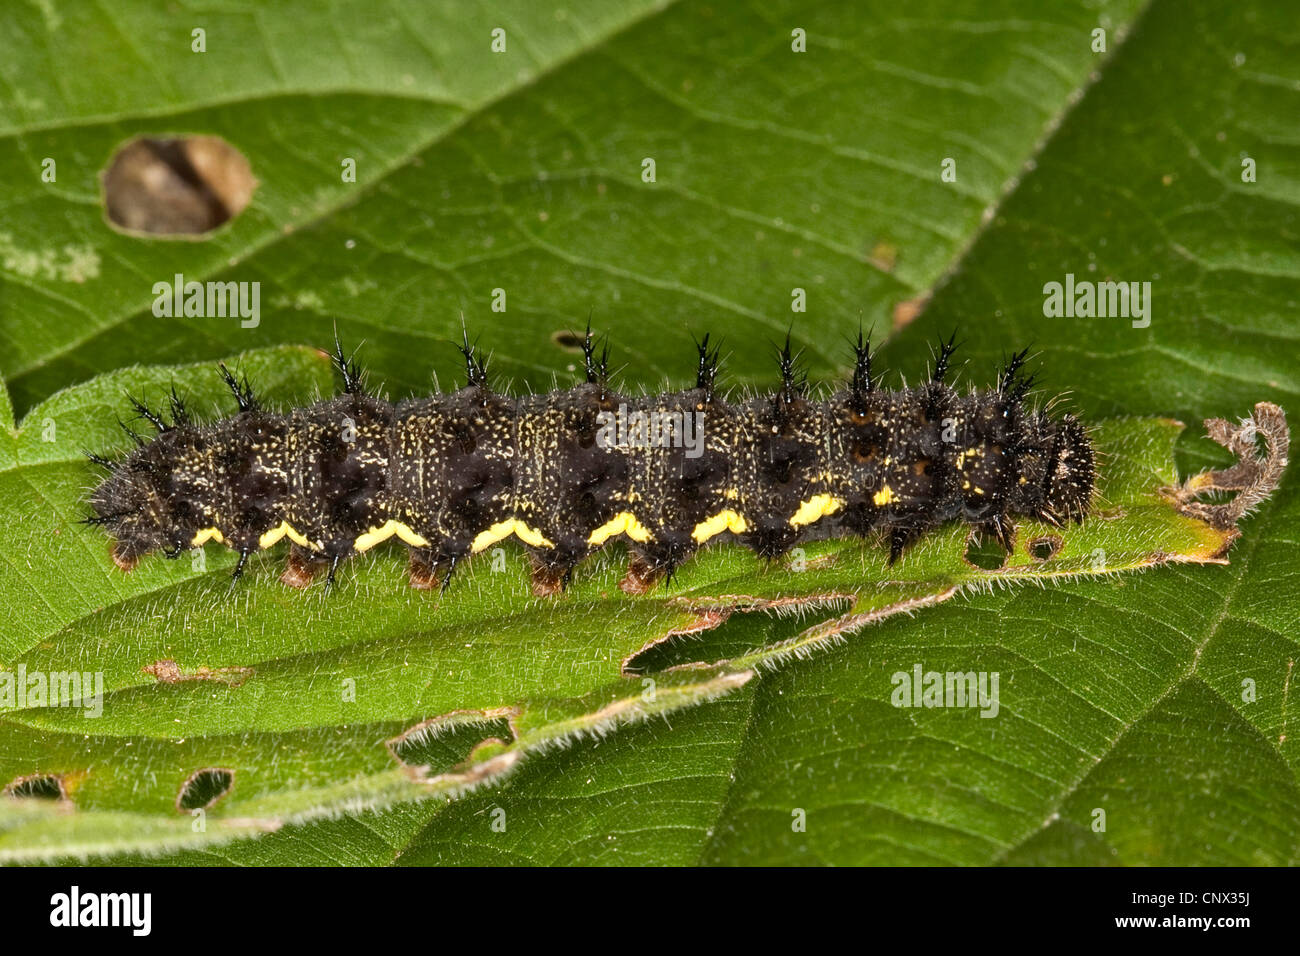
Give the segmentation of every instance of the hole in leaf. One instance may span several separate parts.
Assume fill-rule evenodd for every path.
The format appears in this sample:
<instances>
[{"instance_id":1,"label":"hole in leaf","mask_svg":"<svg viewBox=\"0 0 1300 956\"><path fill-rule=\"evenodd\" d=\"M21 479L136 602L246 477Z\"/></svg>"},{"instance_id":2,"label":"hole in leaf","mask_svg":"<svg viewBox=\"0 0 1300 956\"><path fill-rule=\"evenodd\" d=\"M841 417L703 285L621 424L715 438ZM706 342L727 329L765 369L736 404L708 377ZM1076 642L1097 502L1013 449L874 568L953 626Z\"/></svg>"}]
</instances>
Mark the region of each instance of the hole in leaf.
<instances>
[{"instance_id":1,"label":"hole in leaf","mask_svg":"<svg viewBox=\"0 0 1300 956\"><path fill-rule=\"evenodd\" d=\"M507 717L489 717L480 713L450 715L430 720L417 725L389 742L389 749L398 760L410 767L427 767L430 776L445 773L468 761L476 748L493 739L507 744L515 739Z\"/></svg>"},{"instance_id":2,"label":"hole in leaf","mask_svg":"<svg viewBox=\"0 0 1300 956\"><path fill-rule=\"evenodd\" d=\"M105 210L110 225L128 233L162 236L198 236L210 232L240 214L249 203L256 184L247 158L225 140L211 136L164 138L140 137L119 148L102 176Z\"/></svg>"},{"instance_id":3,"label":"hole in leaf","mask_svg":"<svg viewBox=\"0 0 1300 956\"><path fill-rule=\"evenodd\" d=\"M62 778L53 774L35 774L15 779L3 789L4 795L15 798L27 798L59 801L68 799Z\"/></svg>"},{"instance_id":4,"label":"hole in leaf","mask_svg":"<svg viewBox=\"0 0 1300 956\"><path fill-rule=\"evenodd\" d=\"M232 789L234 780L234 771L222 768L205 768L195 772L183 785L177 797L177 809L184 811L202 808L209 808L226 795Z\"/></svg>"},{"instance_id":5,"label":"hole in leaf","mask_svg":"<svg viewBox=\"0 0 1300 956\"><path fill-rule=\"evenodd\" d=\"M678 633L642 649L627 659L623 668L624 675L633 676L656 673L672 667L702 662L711 662L739 656L751 650L794 637L808 627L816 619L830 616L832 610L823 605L806 613L775 616L760 612L733 614L718 626L699 632Z\"/></svg>"},{"instance_id":6,"label":"hole in leaf","mask_svg":"<svg viewBox=\"0 0 1300 956\"><path fill-rule=\"evenodd\" d=\"M999 570L1005 566L1009 557L1001 542L991 535L984 535L976 533L968 538L964 557L967 563L982 570L993 571Z\"/></svg>"},{"instance_id":7,"label":"hole in leaf","mask_svg":"<svg viewBox=\"0 0 1300 956\"><path fill-rule=\"evenodd\" d=\"M551 339L557 346L566 351L578 353L582 352L585 339L583 335L567 330L561 330L552 334Z\"/></svg>"},{"instance_id":8,"label":"hole in leaf","mask_svg":"<svg viewBox=\"0 0 1300 956\"><path fill-rule=\"evenodd\" d=\"M1045 562L1056 556L1062 546L1063 542L1059 536L1052 535L1033 539L1027 543L1027 551L1036 561Z\"/></svg>"}]
</instances>

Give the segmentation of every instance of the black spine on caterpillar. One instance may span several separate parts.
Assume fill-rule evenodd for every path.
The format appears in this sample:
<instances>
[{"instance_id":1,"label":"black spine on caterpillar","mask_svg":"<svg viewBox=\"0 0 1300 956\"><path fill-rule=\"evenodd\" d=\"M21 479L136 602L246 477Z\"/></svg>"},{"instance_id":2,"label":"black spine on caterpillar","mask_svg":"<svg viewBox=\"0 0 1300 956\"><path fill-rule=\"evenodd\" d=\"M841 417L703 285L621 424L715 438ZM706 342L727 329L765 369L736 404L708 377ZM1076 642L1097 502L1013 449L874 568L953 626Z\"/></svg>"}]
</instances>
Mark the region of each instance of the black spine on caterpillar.
<instances>
[{"instance_id":1,"label":"black spine on caterpillar","mask_svg":"<svg viewBox=\"0 0 1300 956\"><path fill-rule=\"evenodd\" d=\"M124 570L155 549L172 556L213 539L240 552L237 577L249 555L287 538L292 542L285 583L305 586L317 568L327 567L331 582L339 563L394 535L411 547L411 582L418 587L445 585L458 562L514 534L532 552L536 593L561 591L574 566L613 537L626 536L633 556L623 589L641 594L707 542L731 536L766 558L777 558L802 541L849 535L884 534L893 563L912 540L944 521L960 518L1012 548L1017 516L1057 523L1087 514L1095 485L1094 453L1085 429L1072 415L1057 420L1024 404L1033 379L1024 375L1025 351L1010 357L992 389L959 394L945 381L955 342L942 343L931 380L911 388L884 391L872 375L870 346L859 335L851 383L822 401L811 396L788 339L777 355L782 381L776 393L731 404L715 392L719 350L699 341L696 387L660 395L622 396L608 384L608 348L598 353L589 328L584 343L585 382L567 390L510 398L491 389L486 361L466 337L462 347L468 382L460 391L391 403L366 392L362 373L337 344L333 358L345 389L336 397L282 414L262 409L247 382L220 368L240 408L235 416L210 424L193 424L173 391L171 423L133 399L136 411L159 432L116 462L91 455L111 473L90 497L93 524L103 525L114 538L113 557Z\"/></svg>"}]
</instances>

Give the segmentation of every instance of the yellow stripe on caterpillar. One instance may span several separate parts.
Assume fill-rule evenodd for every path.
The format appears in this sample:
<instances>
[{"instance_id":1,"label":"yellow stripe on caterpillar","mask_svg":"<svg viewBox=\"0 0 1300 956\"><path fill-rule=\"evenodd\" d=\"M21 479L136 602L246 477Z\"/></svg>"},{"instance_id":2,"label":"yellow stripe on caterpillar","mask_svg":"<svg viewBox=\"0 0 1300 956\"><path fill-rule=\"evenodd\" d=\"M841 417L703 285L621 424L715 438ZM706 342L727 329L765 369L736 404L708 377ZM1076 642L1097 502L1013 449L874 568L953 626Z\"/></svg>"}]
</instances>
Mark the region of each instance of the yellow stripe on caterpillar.
<instances>
[{"instance_id":1,"label":"yellow stripe on caterpillar","mask_svg":"<svg viewBox=\"0 0 1300 956\"><path fill-rule=\"evenodd\" d=\"M897 498L890 486L886 484L877 492L873 496L873 502L878 508L897 500Z\"/></svg>"},{"instance_id":2,"label":"yellow stripe on caterpillar","mask_svg":"<svg viewBox=\"0 0 1300 956\"><path fill-rule=\"evenodd\" d=\"M275 528L262 534L259 538L259 549L265 549L271 547L287 535L295 543L304 547L312 547L307 538L285 521Z\"/></svg>"},{"instance_id":3,"label":"yellow stripe on caterpillar","mask_svg":"<svg viewBox=\"0 0 1300 956\"><path fill-rule=\"evenodd\" d=\"M191 547L200 547L210 540L214 540L223 544L225 540L221 532L215 527L210 527L197 532L191 542Z\"/></svg>"},{"instance_id":4,"label":"yellow stripe on caterpillar","mask_svg":"<svg viewBox=\"0 0 1300 956\"><path fill-rule=\"evenodd\" d=\"M649 540L652 536L649 530L639 522L635 516L629 512L620 512L603 525L593 531L588 538L588 544L594 547L598 547L604 544L609 538L625 533L632 541L643 543Z\"/></svg>"},{"instance_id":5,"label":"yellow stripe on caterpillar","mask_svg":"<svg viewBox=\"0 0 1300 956\"><path fill-rule=\"evenodd\" d=\"M730 531L736 534L744 533L748 526L745 518L735 511L728 509L716 514L695 526L692 536L697 543L702 543L724 531Z\"/></svg>"},{"instance_id":6,"label":"yellow stripe on caterpillar","mask_svg":"<svg viewBox=\"0 0 1300 956\"><path fill-rule=\"evenodd\" d=\"M282 522L279 526L264 533L259 538L258 543L259 549L266 549L271 547L282 539L288 532L290 527L287 522Z\"/></svg>"},{"instance_id":7,"label":"yellow stripe on caterpillar","mask_svg":"<svg viewBox=\"0 0 1300 956\"><path fill-rule=\"evenodd\" d=\"M357 538L353 546L357 552L363 552L394 535L407 544L417 547L427 547L430 542L403 523L390 519L383 525L377 528L372 528Z\"/></svg>"},{"instance_id":8,"label":"yellow stripe on caterpillar","mask_svg":"<svg viewBox=\"0 0 1300 956\"><path fill-rule=\"evenodd\" d=\"M534 547L555 548L554 544L545 538L540 532L529 527L521 521L512 518L495 524L475 537L471 546L472 553L478 553L513 534L520 538L523 542Z\"/></svg>"},{"instance_id":9,"label":"yellow stripe on caterpillar","mask_svg":"<svg viewBox=\"0 0 1300 956\"><path fill-rule=\"evenodd\" d=\"M824 517L834 513L844 505L844 501L829 494L820 494L801 502L798 510L789 520L789 524L796 528L814 523Z\"/></svg>"}]
</instances>

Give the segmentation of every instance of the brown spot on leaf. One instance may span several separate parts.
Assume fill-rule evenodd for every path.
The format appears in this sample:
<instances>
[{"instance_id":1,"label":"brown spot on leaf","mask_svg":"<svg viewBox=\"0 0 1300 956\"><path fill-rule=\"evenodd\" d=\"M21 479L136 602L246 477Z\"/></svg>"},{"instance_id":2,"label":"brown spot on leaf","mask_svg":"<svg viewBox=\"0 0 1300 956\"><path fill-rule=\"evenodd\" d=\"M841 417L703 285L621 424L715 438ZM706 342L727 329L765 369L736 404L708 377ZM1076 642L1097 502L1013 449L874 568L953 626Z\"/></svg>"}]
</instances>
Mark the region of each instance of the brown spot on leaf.
<instances>
[{"instance_id":1,"label":"brown spot on leaf","mask_svg":"<svg viewBox=\"0 0 1300 956\"><path fill-rule=\"evenodd\" d=\"M924 309L929 300L929 294L924 294L917 297L897 303L892 310L892 327L894 332L899 331L918 317Z\"/></svg>"},{"instance_id":2,"label":"brown spot on leaf","mask_svg":"<svg viewBox=\"0 0 1300 956\"><path fill-rule=\"evenodd\" d=\"M872 250L868 261L877 268L884 272L892 272L897 262L898 250L894 245L886 241L878 241Z\"/></svg>"},{"instance_id":3,"label":"brown spot on leaf","mask_svg":"<svg viewBox=\"0 0 1300 956\"><path fill-rule=\"evenodd\" d=\"M218 668L210 668L204 665L191 672L183 672L175 660L164 659L142 667L141 671L155 677L159 683L174 684L192 681L216 681L231 687L241 686L254 672L252 668L237 666Z\"/></svg>"}]
</instances>

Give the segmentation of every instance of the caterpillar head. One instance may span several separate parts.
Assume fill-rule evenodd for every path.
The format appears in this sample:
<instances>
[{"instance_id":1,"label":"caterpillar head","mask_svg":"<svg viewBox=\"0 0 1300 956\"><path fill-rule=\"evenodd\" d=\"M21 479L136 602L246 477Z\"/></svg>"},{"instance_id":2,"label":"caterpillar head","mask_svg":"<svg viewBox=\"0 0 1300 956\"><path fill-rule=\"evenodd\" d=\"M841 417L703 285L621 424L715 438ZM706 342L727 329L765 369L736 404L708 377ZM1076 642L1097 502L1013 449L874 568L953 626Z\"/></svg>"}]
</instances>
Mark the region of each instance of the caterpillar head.
<instances>
[{"instance_id":1,"label":"caterpillar head","mask_svg":"<svg viewBox=\"0 0 1300 956\"><path fill-rule=\"evenodd\" d=\"M1021 456L1019 463L1020 476L1012 497L1011 511L1038 518L1057 525L1067 519L1081 520L1089 510L1096 478L1094 449L1083 425L1075 417L1067 415L1057 422L1040 414L1026 421L1025 443L1034 450Z\"/></svg>"},{"instance_id":2,"label":"caterpillar head","mask_svg":"<svg viewBox=\"0 0 1300 956\"><path fill-rule=\"evenodd\" d=\"M1055 433L1052 445L1055 453L1048 467L1052 470L1044 478L1045 508L1058 519L1070 518L1081 520L1088 512L1096 481L1095 453L1084 426L1077 418L1067 415L1055 424Z\"/></svg>"}]
</instances>

